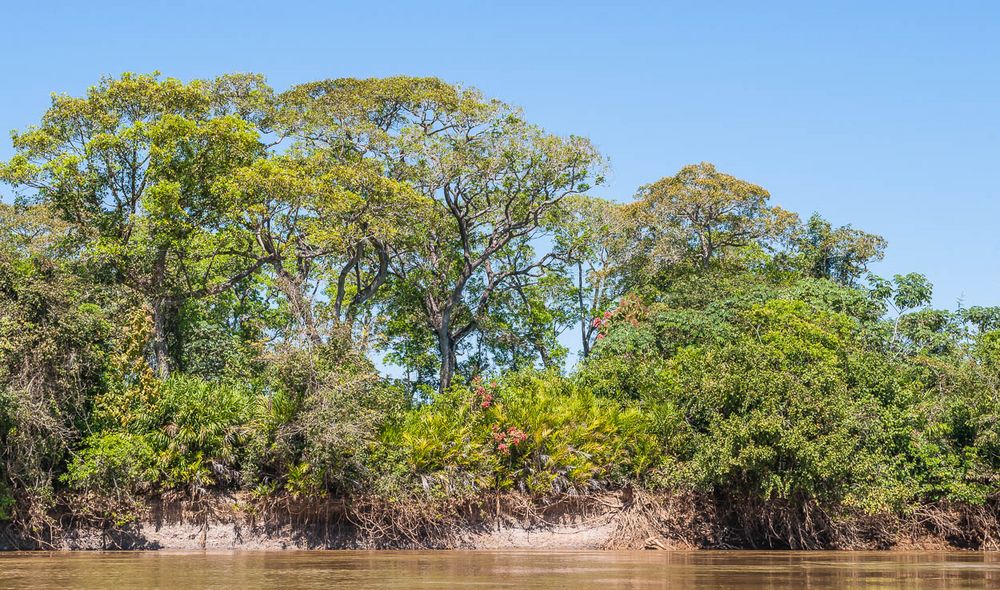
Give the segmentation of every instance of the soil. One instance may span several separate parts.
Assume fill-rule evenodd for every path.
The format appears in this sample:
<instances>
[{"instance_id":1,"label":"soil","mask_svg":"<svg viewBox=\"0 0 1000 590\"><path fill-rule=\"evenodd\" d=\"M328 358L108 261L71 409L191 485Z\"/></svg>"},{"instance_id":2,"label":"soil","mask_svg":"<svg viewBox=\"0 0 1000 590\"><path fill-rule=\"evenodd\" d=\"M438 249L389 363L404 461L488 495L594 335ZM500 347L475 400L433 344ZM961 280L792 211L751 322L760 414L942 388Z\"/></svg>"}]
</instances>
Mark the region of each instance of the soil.
<instances>
[{"instance_id":1,"label":"soil","mask_svg":"<svg viewBox=\"0 0 1000 590\"><path fill-rule=\"evenodd\" d=\"M707 498L662 496L626 490L613 493L541 499L510 495L479 502L390 504L374 501L272 499L265 503L243 495L219 495L197 501L151 499L139 517L123 525L77 516L60 515L47 530L34 534L0 526L0 550L35 549L64 550L205 550L244 551L314 549L544 549L549 550L747 548L928 550L955 549L1000 550L1000 505L971 508L939 506L922 510L919 521L890 516L842 519L804 537L785 506L750 515L756 519L748 526L746 516ZM783 522L785 533L774 527Z\"/></svg>"}]
</instances>

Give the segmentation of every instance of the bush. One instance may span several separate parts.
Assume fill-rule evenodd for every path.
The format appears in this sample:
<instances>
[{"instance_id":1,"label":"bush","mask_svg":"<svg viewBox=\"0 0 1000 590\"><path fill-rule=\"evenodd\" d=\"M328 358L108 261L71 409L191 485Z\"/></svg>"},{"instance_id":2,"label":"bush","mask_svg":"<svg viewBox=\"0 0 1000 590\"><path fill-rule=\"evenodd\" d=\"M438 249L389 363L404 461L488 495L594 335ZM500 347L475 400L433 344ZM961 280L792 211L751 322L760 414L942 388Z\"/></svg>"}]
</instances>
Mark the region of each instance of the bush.
<instances>
[{"instance_id":1,"label":"bush","mask_svg":"<svg viewBox=\"0 0 1000 590\"><path fill-rule=\"evenodd\" d=\"M527 371L510 375L497 385L476 381L467 387L457 387L408 414L401 423L387 430L383 437L383 458L394 463L395 475L428 492L454 494L514 490L538 494L599 489L635 481L660 464L661 449L658 439L651 434L652 418L637 407L605 399L556 374Z\"/></svg>"},{"instance_id":2,"label":"bush","mask_svg":"<svg viewBox=\"0 0 1000 590\"><path fill-rule=\"evenodd\" d=\"M289 470L287 488L296 493L327 491L346 493L364 490L375 478L374 472L381 467L371 461L371 456L384 424L398 415L403 408L405 399L401 391L389 385L373 373L334 372L326 374L316 390L305 397L301 410L294 419L281 428L280 435L287 446L293 446L299 440L301 447L297 453L298 459Z\"/></svg>"},{"instance_id":3,"label":"bush","mask_svg":"<svg viewBox=\"0 0 1000 590\"><path fill-rule=\"evenodd\" d=\"M366 489L376 477L372 470L380 467L369 459L386 423L397 419L407 406L408 400L402 388L378 376L370 362L346 341L334 340L309 350L283 349L267 358L267 371L258 379L257 387L267 393L263 396L253 424L254 435L249 453L252 458L244 480L256 485L259 492L267 492L282 489L297 494L349 493Z\"/></svg>"},{"instance_id":4,"label":"bush","mask_svg":"<svg viewBox=\"0 0 1000 590\"><path fill-rule=\"evenodd\" d=\"M253 434L252 425L260 406L260 397L234 385L208 382L176 374L157 386L152 393L127 390L122 394L105 396L98 400L97 421L101 427L83 442L82 450L70 466L67 481L75 488L98 492L112 490L122 493L185 489L194 495L212 487L239 483L249 439Z\"/></svg>"},{"instance_id":5,"label":"bush","mask_svg":"<svg viewBox=\"0 0 1000 590\"><path fill-rule=\"evenodd\" d=\"M852 505L872 512L901 507L917 495L920 474L907 467L907 454L912 452L910 433L915 424L905 410L912 397L903 394L892 360L865 350L857 321L845 315L816 308L802 301L774 299L736 314L722 330L732 334L728 341L713 337L698 339L668 355L623 356L631 348L629 331L649 328L624 326L608 337L608 348L603 344L597 359L588 362L580 378L586 384L597 382L599 390L608 395L608 379L621 381L621 375L603 376L601 372L629 363L628 373L644 375L642 389L628 390L641 401L654 426L650 427L664 444L664 465L657 480L666 485L691 487L745 498ZM608 353L624 343L618 354Z\"/></svg>"},{"instance_id":6,"label":"bush","mask_svg":"<svg viewBox=\"0 0 1000 590\"><path fill-rule=\"evenodd\" d=\"M92 286L76 277L65 267L40 254L17 253L7 250L8 243L0 243L0 516L16 520L35 530L49 522L47 512L54 503L56 479L64 469L68 452L77 441L86 422L92 399L102 384L102 373L107 361L105 351L109 328L103 310L89 302Z\"/></svg>"}]
</instances>

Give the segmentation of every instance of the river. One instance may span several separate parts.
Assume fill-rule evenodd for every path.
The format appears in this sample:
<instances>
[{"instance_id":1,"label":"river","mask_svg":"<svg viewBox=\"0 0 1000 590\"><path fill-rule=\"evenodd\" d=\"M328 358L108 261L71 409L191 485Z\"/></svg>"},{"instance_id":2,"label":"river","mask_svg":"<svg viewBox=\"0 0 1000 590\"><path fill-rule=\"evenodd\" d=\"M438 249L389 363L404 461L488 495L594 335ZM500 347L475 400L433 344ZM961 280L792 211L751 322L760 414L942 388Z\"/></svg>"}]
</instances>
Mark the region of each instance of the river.
<instances>
[{"instance_id":1,"label":"river","mask_svg":"<svg viewBox=\"0 0 1000 590\"><path fill-rule=\"evenodd\" d=\"M468 587L483 588L553 589L667 588L679 590L768 589L943 589L1000 588L1000 553L917 552L907 553L815 552L477 552L455 551L431 552L372 552L334 551L327 552L211 553L0 553L0 589L28 588L41 589L236 588L242 590L280 588L284 590L346 588L353 590Z\"/></svg>"}]
</instances>

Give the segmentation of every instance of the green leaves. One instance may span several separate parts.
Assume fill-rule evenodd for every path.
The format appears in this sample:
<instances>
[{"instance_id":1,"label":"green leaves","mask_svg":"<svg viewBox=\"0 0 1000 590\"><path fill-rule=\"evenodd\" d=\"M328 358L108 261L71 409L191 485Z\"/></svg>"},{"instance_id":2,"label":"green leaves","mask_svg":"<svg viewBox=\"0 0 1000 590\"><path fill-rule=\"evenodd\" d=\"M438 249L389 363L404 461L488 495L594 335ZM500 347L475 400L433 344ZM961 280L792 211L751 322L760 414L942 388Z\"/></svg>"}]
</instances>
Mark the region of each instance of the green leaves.
<instances>
[{"instance_id":1,"label":"green leaves","mask_svg":"<svg viewBox=\"0 0 1000 590\"><path fill-rule=\"evenodd\" d=\"M533 494L590 491L629 485L703 491L753 506L783 506L795 514L896 511L939 500L981 504L1000 490L1000 308L931 309L932 287L923 275L869 276L868 266L885 252L883 238L813 216L806 222L771 204L768 190L700 163L640 189L634 203L620 204L583 194L602 181L605 161L586 138L547 134L510 105L434 78L339 79L307 83L278 94L259 75L235 74L191 83L149 74L104 79L82 96L56 96L37 124L13 135L14 156L0 167L0 180L15 188L16 205L0 204L0 514L41 528L58 491L84 491L98 512L123 522L144 495L184 489L192 495L224 488L294 494L460 495L517 490ZM567 377L565 331L578 327L586 359ZM378 376L373 359L401 365L406 378Z\"/></svg>"},{"instance_id":2,"label":"green leaves","mask_svg":"<svg viewBox=\"0 0 1000 590\"><path fill-rule=\"evenodd\" d=\"M157 317L156 366L165 373L171 361L164 331L172 306L187 298L206 296L251 273L258 264L251 235L241 229L233 215L243 209L231 203L221 206L211 189L216 179L265 155L260 131L253 122L229 113L245 112L251 102L267 94L257 81L229 77L214 84L198 81L187 84L155 75L123 74L119 79L106 78L81 97L56 96L38 126L14 137L15 157L0 170L0 178L16 187L27 200L44 204L83 237L84 261L93 266L90 270L141 295ZM226 96L237 103L224 105Z\"/></svg>"},{"instance_id":3,"label":"green leaves","mask_svg":"<svg viewBox=\"0 0 1000 590\"><path fill-rule=\"evenodd\" d=\"M0 496L6 512L26 528L38 530L47 524L47 511L52 507L54 482L85 428L90 401L103 385L102 374L108 363L107 345L111 336L111 324L106 310L95 305L103 300L98 289L74 274L72 264L53 255L59 251L53 245L60 240L57 223L48 223L39 210L24 213L3 207L0 228ZM8 502L8 490L17 503Z\"/></svg>"},{"instance_id":4,"label":"green leaves","mask_svg":"<svg viewBox=\"0 0 1000 590\"><path fill-rule=\"evenodd\" d=\"M855 229L849 225L837 228L817 214L813 214L804 225L793 233L792 241L798 263L805 272L815 278L829 279L846 286L853 286L866 274L869 263L883 259L887 243L882 237Z\"/></svg>"},{"instance_id":5,"label":"green leaves","mask_svg":"<svg viewBox=\"0 0 1000 590\"><path fill-rule=\"evenodd\" d=\"M74 488L95 492L113 491L125 498L132 494L184 488L195 495L220 484L236 483L249 446L254 413L258 409L254 394L227 384L211 383L188 377L175 376L159 385L152 399L130 396L134 401L121 418L111 418L118 410L101 406L120 403L122 397L97 398L98 419L104 419L103 428L83 441L82 453L70 465L67 480Z\"/></svg>"},{"instance_id":6,"label":"green leaves","mask_svg":"<svg viewBox=\"0 0 1000 590\"><path fill-rule=\"evenodd\" d=\"M715 257L752 244L767 245L784 237L798 222L797 216L780 208L768 206L769 193L761 187L717 171L711 163L684 166L676 175L640 188L635 206L651 248L661 252L654 257L667 260L689 257L706 269ZM669 255L662 252L668 246L677 253Z\"/></svg>"},{"instance_id":7,"label":"green leaves","mask_svg":"<svg viewBox=\"0 0 1000 590\"><path fill-rule=\"evenodd\" d=\"M799 279L787 286L760 284L761 278L743 275L744 282L728 283L716 273L676 282L631 322L615 321L624 311L614 311L607 333L578 375L583 384L606 396L635 400L652 410L661 406L680 413L681 420L664 419L658 431L672 475L660 481L714 491L747 501L817 502L825 506L848 506L871 512L904 510L916 503L946 498L966 502L982 502L996 485L994 427L995 388L968 355L969 334L958 314L927 309L911 312L913 306L926 304L931 289L924 278L914 274L883 283L876 296L825 280ZM886 302L906 310L895 322L897 337L883 331ZM992 363L990 332L978 337L981 362ZM987 310L975 310L967 316L986 325L991 317Z\"/></svg>"},{"instance_id":8,"label":"green leaves","mask_svg":"<svg viewBox=\"0 0 1000 590\"><path fill-rule=\"evenodd\" d=\"M526 371L509 375L492 393L491 403L484 408L472 391L457 387L434 399L432 403L410 413L402 423L384 433L383 446L401 450L396 460L404 463L387 470L407 479L402 485L453 495L515 490L536 494L594 490L643 478L660 465L662 454L655 436L650 433L651 418L635 407L625 407L580 388L556 374Z\"/></svg>"}]
</instances>

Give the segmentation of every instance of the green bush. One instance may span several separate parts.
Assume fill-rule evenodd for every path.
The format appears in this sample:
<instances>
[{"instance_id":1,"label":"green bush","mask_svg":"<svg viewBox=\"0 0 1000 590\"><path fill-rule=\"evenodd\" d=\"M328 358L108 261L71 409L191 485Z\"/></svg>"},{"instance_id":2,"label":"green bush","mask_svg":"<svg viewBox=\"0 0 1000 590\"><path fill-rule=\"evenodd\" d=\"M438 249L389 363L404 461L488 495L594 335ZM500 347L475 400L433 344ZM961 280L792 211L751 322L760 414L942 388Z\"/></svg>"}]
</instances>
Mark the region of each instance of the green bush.
<instances>
[{"instance_id":1,"label":"green bush","mask_svg":"<svg viewBox=\"0 0 1000 590\"><path fill-rule=\"evenodd\" d=\"M380 467L370 460L384 424L398 415L403 408L405 398L400 390L391 386L372 373L333 372L326 375L316 389L305 397L301 410L296 417L282 428L281 436L292 445L296 439L301 441L299 460L289 471L288 488L295 492L333 491L339 493L346 493L365 489L374 477L374 471Z\"/></svg>"},{"instance_id":2,"label":"green bush","mask_svg":"<svg viewBox=\"0 0 1000 590\"><path fill-rule=\"evenodd\" d=\"M264 493L282 489L301 496L329 493L345 494L366 489L376 476L373 471L380 467L369 459L386 423L396 420L407 407L408 398L402 388L377 375L369 361L343 342L334 341L308 350L282 349L267 359L267 371L257 379L256 388L268 392L260 397L251 428L254 435L249 442L249 465L244 469L245 481Z\"/></svg>"},{"instance_id":3,"label":"green bush","mask_svg":"<svg viewBox=\"0 0 1000 590\"><path fill-rule=\"evenodd\" d=\"M742 334L727 345L716 348L686 350L674 363L673 388L665 393L678 404L698 433L687 468L693 483L737 494L748 494L767 499L806 500L853 504L874 511L885 508L897 493L898 482L884 470L882 408L869 392L850 387L848 355L853 345L853 323L845 316L817 311L802 302L775 300L752 309L741 318Z\"/></svg>"},{"instance_id":4,"label":"green bush","mask_svg":"<svg viewBox=\"0 0 1000 590\"><path fill-rule=\"evenodd\" d=\"M0 513L36 529L47 523L49 510L54 504L57 480L74 445L78 442L87 420L92 397L102 386L102 374L108 361L105 351L110 330L105 311L90 301L99 297L99 288L74 275L69 268L45 255L12 250L13 242L0 231Z\"/></svg>"},{"instance_id":5,"label":"green bush","mask_svg":"<svg viewBox=\"0 0 1000 590\"><path fill-rule=\"evenodd\" d=\"M514 490L540 494L572 490L595 490L636 481L658 466L662 455L658 438L652 434L652 417L635 406L603 398L556 374L528 371L511 374L495 385L475 382L468 387L457 387L412 412L382 436L383 455L393 460L396 474L429 491L456 493Z\"/></svg>"},{"instance_id":6,"label":"green bush","mask_svg":"<svg viewBox=\"0 0 1000 590\"><path fill-rule=\"evenodd\" d=\"M99 490L126 488L136 491L186 489L194 493L216 486L239 483L249 439L254 434L251 428L260 406L259 396L234 385L208 382L181 375L175 375L157 386L151 394L117 396L98 400L98 422L103 428L84 440L81 451L70 466L67 480L77 489Z\"/></svg>"}]
</instances>

